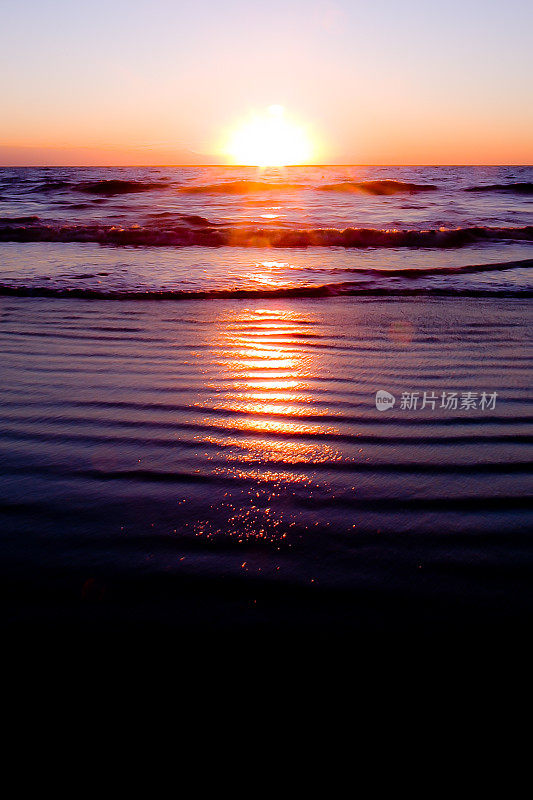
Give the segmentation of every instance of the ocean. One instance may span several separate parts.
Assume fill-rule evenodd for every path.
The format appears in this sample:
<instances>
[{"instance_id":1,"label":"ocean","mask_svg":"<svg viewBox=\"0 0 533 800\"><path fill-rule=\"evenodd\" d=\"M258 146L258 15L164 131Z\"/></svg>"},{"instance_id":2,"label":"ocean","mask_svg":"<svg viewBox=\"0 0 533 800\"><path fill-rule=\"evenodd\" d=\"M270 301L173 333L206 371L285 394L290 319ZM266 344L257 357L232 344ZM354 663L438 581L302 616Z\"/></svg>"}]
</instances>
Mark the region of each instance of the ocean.
<instances>
[{"instance_id":1,"label":"ocean","mask_svg":"<svg viewBox=\"0 0 533 800\"><path fill-rule=\"evenodd\" d=\"M0 299L1 381L0 508L4 626L10 630L124 630L352 633L499 631L531 623L533 551L531 545L531 316L533 216L533 169L528 167L314 167L282 169L161 167L153 168L5 168L0 171Z\"/></svg>"}]
</instances>

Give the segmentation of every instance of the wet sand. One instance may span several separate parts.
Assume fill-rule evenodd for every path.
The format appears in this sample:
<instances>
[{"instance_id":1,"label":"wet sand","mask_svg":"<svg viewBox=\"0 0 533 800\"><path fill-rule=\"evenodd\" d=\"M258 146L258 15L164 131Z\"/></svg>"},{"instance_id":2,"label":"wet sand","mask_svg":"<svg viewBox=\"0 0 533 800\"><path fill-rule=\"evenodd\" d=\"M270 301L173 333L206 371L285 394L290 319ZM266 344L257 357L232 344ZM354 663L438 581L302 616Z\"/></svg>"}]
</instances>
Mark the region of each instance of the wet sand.
<instances>
[{"instance_id":1,"label":"wet sand","mask_svg":"<svg viewBox=\"0 0 533 800\"><path fill-rule=\"evenodd\" d=\"M2 350L0 514L4 631L170 631L210 633L367 633L440 635L445 631L496 633L529 625L533 606L530 589L533 567L528 500L531 490L530 310L521 299L372 298L136 302L4 297L0 299L0 334ZM374 396L381 388L396 396L393 409L377 411ZM458 407L442 407L442 396L457 392Z\"/></svg>"}]
</instances>

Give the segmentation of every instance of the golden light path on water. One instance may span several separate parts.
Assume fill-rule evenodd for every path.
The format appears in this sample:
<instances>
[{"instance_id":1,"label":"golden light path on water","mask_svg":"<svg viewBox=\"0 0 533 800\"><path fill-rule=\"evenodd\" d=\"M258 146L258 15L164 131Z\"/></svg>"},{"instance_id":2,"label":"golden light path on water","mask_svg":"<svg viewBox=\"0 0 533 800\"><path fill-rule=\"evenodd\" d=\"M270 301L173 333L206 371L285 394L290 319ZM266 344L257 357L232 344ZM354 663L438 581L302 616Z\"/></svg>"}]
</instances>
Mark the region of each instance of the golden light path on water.
<instances>
[{"instance_id":1,"label":"golden light path on water","mask_svg":"<svg viewBox=\"0 0 533 800\"><path fill-rule=\"evenodd\" d=\"M226 494L225 507L216 509L224 516L223 531L228 536L228 525L239 538L277 539L286 537L288 528L295 524L290 518L291 513L284 510L283 498L304 488L307 494L317 482L308 465L339 460L343 457L336 447L312 438L320 433L335 433L337 428L315 419L328 413L327 407L316 405L311 378L320 372L320 354L314 343L319 335L316 321L308 311L302 312L290 307L275 307L235 310L222 314L216 324L217 338L213 345L213 365L217 371L217 380L210 382L210 413L215 409L221 413L216 419L217 430L198 438L218 448L216 457L206 451L205 458L218 461L212 472L240 485L235 493L231 487ZM201 526L200 535L215 535L217 526L209 524ZM220 451L224 453L225 465L220 467ZM326 488L321 480L321 492Z\"/></svg>"}]
</instances>

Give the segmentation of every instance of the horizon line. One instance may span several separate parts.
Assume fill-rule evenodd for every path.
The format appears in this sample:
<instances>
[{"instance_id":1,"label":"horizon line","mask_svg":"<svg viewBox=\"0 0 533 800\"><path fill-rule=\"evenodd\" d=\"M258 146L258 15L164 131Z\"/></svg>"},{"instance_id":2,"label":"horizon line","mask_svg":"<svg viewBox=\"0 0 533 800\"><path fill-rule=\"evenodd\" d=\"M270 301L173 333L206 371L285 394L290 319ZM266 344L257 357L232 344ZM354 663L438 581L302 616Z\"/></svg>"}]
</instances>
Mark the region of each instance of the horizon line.
<instances>
[{"instance_id":1,"label":"horizon line","mask_svg":"<svg viewBox=\"0 0 533 800\"><path fill-rule=\"evenodd\" d=\"M489 164L456 163L445 164L431 163L390 163L386 162L372 163L360 163L345 162L341 163L328 163L277 165L268 166L249 164L228 164L204 163L200 164L182 163L127 164L26 164L0 165L0 169L37 168L64 168L85 169L89 168L106 169L121 168L125 169L136 168L172 167L187 168L243 168L272 169L338 167L473 167L527 167L532 168L533 164L527 163L493 163Z\"/></svg>"}]
</instances>

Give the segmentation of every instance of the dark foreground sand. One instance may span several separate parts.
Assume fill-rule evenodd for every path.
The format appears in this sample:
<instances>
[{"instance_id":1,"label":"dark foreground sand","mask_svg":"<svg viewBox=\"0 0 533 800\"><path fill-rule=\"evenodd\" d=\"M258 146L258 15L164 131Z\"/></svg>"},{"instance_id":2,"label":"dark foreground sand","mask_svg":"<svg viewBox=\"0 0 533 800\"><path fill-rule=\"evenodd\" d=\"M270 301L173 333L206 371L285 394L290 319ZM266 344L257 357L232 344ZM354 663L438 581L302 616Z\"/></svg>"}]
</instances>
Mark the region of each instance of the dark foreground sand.
<instances>
[{"instance_id":1,"label":"dark foreground sand","mask_svg":"<svg viewBox=\"0 0 533 800\"><path fill-rule=\"evenodd\" d=\"M531 622L533 559L527 499L530 493L531 423L529 340L531 318L527 301L508 299L346 299L265 301L126 302L0 297L0 333L2 350L0 523L3 630L12 634L102 632L381 634L525 631ZM377 411L374 399L379 388L396 395L393 409ZM443 392L458 392L459 407L441 408ZM420 392L416 408L401 408L402 393Z\"/></svg>"}]
</instances>

